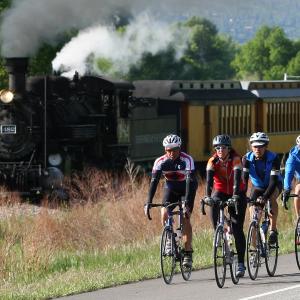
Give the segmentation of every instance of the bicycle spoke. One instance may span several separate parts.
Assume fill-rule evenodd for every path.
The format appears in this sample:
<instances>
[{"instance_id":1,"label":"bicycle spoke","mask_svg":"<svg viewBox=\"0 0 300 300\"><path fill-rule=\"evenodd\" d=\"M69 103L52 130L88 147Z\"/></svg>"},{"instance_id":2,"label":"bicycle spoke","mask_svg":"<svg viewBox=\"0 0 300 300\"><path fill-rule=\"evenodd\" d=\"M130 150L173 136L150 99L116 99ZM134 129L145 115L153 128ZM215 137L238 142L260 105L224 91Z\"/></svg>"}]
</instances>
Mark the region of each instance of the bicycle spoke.
<instances>
[{"instance_id":1,"label":"bicycle spoke","mask_svg":"<svg viewBox=\"0 0 300 300\"><path fill-rule=\"evenodd\" d=\"M222 226L218 226L215 233L214 240L214 266L215 276L216 282L219 288L221 288L224 286L226 274L226 269L225 248L225 243L224 239L223 228Z\"/></svg>"},{"instance_id":2,"label":"bicycle spoke","mask_svg":"<svg viewBox=\"0 0 300 300\"><path fill-rule=\"evenodd\" d=\"M166 284L170 284L172 280L174 273L176 262L175 245L174 238L171 231L169 229L165 228L164 228L161 239L160 255L161 259L161 269L163 278ZM168 241L170 244L169 248L167 245Z\"/></svg>"},{"instance_id":3,"label":"bicycle spoke","mask_svg":"<svg viewBox=\"0 0 300 300\"><path fill-rule=\"evenodd\" d=\"M255 222L252 222L249 227L247 239L247 246L246 244L247 250L247 264L249 276L252 280L255 280L257 276L260 262L260 253L259 255L260 240L258 230Z\"/></svg>"}]
</instances>

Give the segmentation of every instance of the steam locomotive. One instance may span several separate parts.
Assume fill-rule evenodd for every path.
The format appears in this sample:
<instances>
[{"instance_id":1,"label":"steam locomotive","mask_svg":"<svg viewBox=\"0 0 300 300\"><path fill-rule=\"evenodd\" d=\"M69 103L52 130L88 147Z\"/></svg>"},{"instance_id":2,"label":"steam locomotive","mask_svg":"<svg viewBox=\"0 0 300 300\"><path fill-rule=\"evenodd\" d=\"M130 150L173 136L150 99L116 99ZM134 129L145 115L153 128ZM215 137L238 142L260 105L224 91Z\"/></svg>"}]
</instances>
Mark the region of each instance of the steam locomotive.
<instances>
[{"instance_id":1,"label":"steam locomotive","mask_svg":"<svg viewBox=\"0 0 300 300\"><path fill-rule=\"evenodd\" d=\"M242 155L247 151L248 139L253 131L266 131L271 139L270 148L281 154L288 152L300 130L300 81L291 80L273 81L254 81L244 82L229 80L188 80L144 80L131 82L111 80L105 77L75 74L72 79L60 76L42 76L26 77L28 58L7 58L6 67L9 74L9 89L0 91L0 185L29 196L41 195L45 192L61 191L64 175L71 175L73 169L81 169L85 166L91 165L103 168L116 168L124 165L127 157L134 162L150 166L155 158L162 154L161 140L168 134L177 132L183 139L183 149L193 156L200 172L211 154L211 141L214 136L224 132L231 136L234 148Z\"/></svg>"},{"instance_id":2,"label":"steam locomotive","mask_svg":"<svg viewBox=\"0 0 300 300\"><path fill-rule=\"evenodd\" d=\"M161 149L161 139L170 132L177 131L178 122L179 106L174 103L172 110L168 111L164 101L133 97L134 84L124 81L116 81L101 77L93 76L85 76L79 77L77 73L70 79L60 76L44 76L26 77L28 58L7 58L6 67L9 74L9 89L0 91L0 185L4 185L11 190L15 190L26 196L42 195L46 191L57 191L61 189L64 176L71 173L75 169L81 169L85 165L93 165L108 168L122 166L128 156L133 161L143 162L152 161Z\"/></svg>"}]
</instances>

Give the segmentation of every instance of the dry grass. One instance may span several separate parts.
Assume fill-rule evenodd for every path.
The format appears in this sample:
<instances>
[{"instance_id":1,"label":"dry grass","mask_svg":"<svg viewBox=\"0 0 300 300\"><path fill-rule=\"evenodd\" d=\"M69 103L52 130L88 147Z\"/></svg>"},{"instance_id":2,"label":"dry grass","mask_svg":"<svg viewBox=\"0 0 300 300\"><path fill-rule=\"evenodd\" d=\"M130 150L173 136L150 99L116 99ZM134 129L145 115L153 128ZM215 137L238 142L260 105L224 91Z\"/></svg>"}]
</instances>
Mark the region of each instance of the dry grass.
<instances>
[{"instance_id":1,"label":"dry grass","mask_svg":"<svg viewBox=\"0 0 300 300\"><path fill-rule=\"evenodd\" d=\"M24 214L20 211L2 220L0 234L0 276L5 280L11 279L21 273L41 272L49 267L50 263L58 252L65 251L79 252L84 251L102 251L135 241L149 241L160 234L161 229L159 209L151 209L153 219L150 223L144 215L143 206L146 200L149 186L149 177L144 175L138 175L138 170L132 165L128 165L125 173L117 175L88 168L81 176L76 176L70 185L71 199L69 206L50 203L44 201L36 214ZM208 224L208 220L199 214L199 203L200 195L204 195L201 184L196 198L193 219L195 232ZM18 207L22 210L20 200L12 198L0 204ZM162 186L159 186L154 202L161 202L161 196Z\"/></svg>"}]
</instances>

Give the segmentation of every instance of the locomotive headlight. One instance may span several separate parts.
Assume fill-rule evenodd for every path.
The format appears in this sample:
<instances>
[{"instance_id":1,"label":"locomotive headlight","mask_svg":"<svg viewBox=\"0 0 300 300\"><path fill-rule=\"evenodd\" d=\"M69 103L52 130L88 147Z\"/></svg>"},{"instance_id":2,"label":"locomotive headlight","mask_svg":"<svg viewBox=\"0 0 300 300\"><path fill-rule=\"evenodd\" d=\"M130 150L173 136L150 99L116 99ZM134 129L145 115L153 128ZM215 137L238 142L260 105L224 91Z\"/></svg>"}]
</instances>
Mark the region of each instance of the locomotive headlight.
<instances>
[{"instance_id":1,"label":"locomotive headlight","mask_svg":"<svg viewBox=\"0 0 300 300\"><path fill-rule=\"evenodd\" d=\"M11 91L7 90L3 89L5 90L1 90L0 93L0 99L3 103L7 104L11 102L12 102L13 98L14 100L14 95Z\"/></svg>"},{"instance_id":2,"label":"locomotive headlight","mask_svg":"<svg viewBox=\"0 0 300 300\"><path fill-rule=\"evenodd\" d=\"M57 166L61 164L62 162L62 156L58 153L54 154L50 154L48 157L48 161L51 166Z\"/></svg>"}]
</instances>

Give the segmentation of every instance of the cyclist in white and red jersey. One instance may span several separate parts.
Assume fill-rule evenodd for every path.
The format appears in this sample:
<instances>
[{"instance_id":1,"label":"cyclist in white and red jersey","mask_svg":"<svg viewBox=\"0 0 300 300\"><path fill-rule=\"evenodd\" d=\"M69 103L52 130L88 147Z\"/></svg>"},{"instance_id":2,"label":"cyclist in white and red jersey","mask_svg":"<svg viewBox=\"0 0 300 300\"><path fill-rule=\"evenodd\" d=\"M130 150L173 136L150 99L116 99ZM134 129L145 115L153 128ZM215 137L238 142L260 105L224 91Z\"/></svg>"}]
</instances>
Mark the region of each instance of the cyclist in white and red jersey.
<instances>
[{"instance_id":1,"label":"cyclist in white and red jersey","mask_svg":"<svg viewBox=\"0 0 300 300\"><path fill-rule=\"evenodd\" d=\"M190 221L190 217L193 210L195 196L198 185L195 173L194 161L192 157L181 150L181 138L176 135L172 134L165 137L163 141L163 145L166 153L155 160L152 172L152 176L149 190L147 203L145 205L145 215L148 213L160 179L162 174L165 179L163 203L172 203L180 201L181 197L185 196L185 214L183 222L183 238L185 246L185 253L183 261L183 264L188 267L192 267L192 226ZM163 226L167 218L167 212L166 208L162 208L161 213L162 222ZM186 180L188 175L190 180Z\"/></svg>"}]
</instances>

